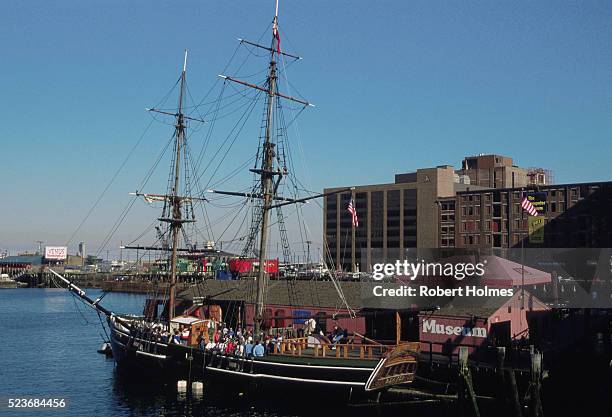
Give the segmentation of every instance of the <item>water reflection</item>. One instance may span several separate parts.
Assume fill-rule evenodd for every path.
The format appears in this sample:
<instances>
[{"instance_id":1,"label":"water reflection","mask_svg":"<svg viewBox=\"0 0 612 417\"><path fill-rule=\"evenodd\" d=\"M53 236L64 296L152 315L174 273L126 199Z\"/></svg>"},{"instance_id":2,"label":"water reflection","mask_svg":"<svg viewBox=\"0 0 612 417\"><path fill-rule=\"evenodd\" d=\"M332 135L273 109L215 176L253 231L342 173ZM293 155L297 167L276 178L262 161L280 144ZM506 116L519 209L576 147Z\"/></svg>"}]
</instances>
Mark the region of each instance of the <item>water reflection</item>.
<instances>
[{"instance_id":1,"label":"water reflection","mask_svg":"<svg viewBox=\"0 0 612 417\"><path fill-rule=\"evenodd\" d=\"M144 381L136 377L115 371L113 381L113 396L116 403L115 407L135 415L172 416L198 417L203 416L226 417L264 417L291 416L296 415L278 409L270 410L253 401L253 399L241 394L228 396L221 391L209 386L205 386L203 391L198 393L190 389L186 391L178 390L175 381L150 380Z\"/></svg>"}]
</instances>

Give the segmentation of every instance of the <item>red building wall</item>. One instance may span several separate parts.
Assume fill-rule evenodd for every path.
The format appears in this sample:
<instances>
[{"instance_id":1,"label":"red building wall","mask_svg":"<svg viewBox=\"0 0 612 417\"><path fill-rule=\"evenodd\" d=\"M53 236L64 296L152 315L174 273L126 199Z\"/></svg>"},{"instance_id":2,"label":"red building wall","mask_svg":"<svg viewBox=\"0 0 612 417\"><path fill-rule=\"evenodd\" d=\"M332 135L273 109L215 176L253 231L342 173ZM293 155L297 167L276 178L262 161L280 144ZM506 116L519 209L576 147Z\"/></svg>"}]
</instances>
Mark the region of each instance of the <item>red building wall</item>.
<instances>
[{"instance_id":1,"label":"red building wall","mask_svg":"<svg viewBox=\"0 0 612 417\"><path fill-rule=\"evenodd\" d=\"M492 342L492 326L504 323L509 327L510 332L509 336L514 339L529 338L529 324L526 316L531 312L551 310L546 305L527 291L525 291L525 303L521 303L521 293L518 289L514 295L501 304L489 317L475 317L471 315L441 315L419 314L419 332L422 351L441 353L458 352L459 345L469 347L471 352L480 347Z\"/></svg>"},{"instance_id":2,"label":"red building wall","mask_svg":"<svg viewBox=\"0 0 612 417\"><path fill-rule=\"evenodd\" d=\"M271 327L286 327L295 324L298 329L302 327L304 320L311 317L316 317L317 314L323 314L329 317L325 321L328 332L332 331L335 325L347 330L350 334L356 332L364 335L366 326L364 317L350 318L339 318L335 320L330 317L335 314L347 314L349 311L326 308L318 308L297 306L275 305L266 305L266 317ZM246 323L253 323L254 315L254 305L246 304ZM306 319L291 319L287 318L283 319L285 317L298 317L298 316Z\"/></svg>"}]
</instances>

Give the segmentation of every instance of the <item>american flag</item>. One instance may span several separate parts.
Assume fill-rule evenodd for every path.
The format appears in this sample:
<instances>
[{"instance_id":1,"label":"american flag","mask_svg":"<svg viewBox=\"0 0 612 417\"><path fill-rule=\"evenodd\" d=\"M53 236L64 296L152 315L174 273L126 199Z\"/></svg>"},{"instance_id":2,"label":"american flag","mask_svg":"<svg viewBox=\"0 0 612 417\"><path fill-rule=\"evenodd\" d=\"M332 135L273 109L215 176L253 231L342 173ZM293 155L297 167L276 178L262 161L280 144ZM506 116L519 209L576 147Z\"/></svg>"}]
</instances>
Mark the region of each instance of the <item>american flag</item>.
<instances>
[{"instance_id":1,"label":"american flag","mask_svg":"<svg viewBox=\"0 0 612 417\"><path fill-rule=\"evenodd\" d=\"M359 223L356 209L353 198L351 199L348 204L347 211L351 214L352 218L352 223L353 227L358 227Z\"/></svg>"},{"instance_id":2,"label":"american flag","mask_svg":"<svg viewBox=\"0 0 612 417\"><path fill-rule=\"evenodd\" d=\"M526 211L532 216L538 216L538 214L537 210L533 205L528 199L527 197L524 197L521 203L521 207Z\"/></svg>"}]
</instances>

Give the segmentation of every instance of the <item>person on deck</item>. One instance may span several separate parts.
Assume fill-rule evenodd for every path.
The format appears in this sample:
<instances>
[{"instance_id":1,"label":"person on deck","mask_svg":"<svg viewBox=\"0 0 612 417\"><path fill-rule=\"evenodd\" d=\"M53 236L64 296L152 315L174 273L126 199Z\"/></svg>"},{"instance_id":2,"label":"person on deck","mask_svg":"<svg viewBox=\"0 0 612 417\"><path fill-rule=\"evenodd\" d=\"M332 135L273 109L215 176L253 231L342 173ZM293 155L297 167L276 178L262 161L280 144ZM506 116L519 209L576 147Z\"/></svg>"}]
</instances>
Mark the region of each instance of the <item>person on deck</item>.
<instances>
[{"instance_id":1,"label":"person on deck","mask_svg":"<svg viewBox=\"0 0 612 417\"><path fill-rule=\"evenodd\" d=\"M235 346L234 340L230 338L228 341L227 346L226 344L225 352L227 355L231 355L234 354Z\"/></svg>"},{"instance_id":2,"label":"person on deck","mask_svg":"<svg viewBox=\"0 0 612 417\"><path fill-rule=\"evenodd\" d=\"M258 357L263 357L265 354L265 350L264 346L260 340L255 347L253 349L253 356Z\"/></svg>"},{"instance_id":3,"label":"person on deck","mask_svg":"<svg viewBox=\"0 0 612 417\"><path fill-rule=\"evenodd\" d=\"M178 330L175 330L172 339L172 343L179 344L181 344L181 339Z\"/></svg>"},{"instance_id":4,"label":"person on deck","mask_svg":"<svg viewBox=\"0 0 612 417\"><path fill-rule=\"evenodd\" d=\"M185 345L186 345L189 343L190 333L190 328L187 326L185 326L181 334L181 343Z\"/></svg>"},{"instance_id":5,"label":"person on deck","mask_svg":"<svg viewBox=\"0 0 612 417\"><path fill-rule=\"evenodd\" d=\"M244 350L246 342L245 338L243 336L239 336L241 337L238 337L237 345L236 347L235 354L240 357L244 357Z\"/></svg>"},{"instance_id":6,"label":"person on deck","mask_svg":"<svg viewBox=\"0 0 612 417\"><path fill-rule=\"evenodd\" d=\"M249 336L246 343L244 352L246 357L249 358L253 356L253 352L254 346L252 342L252 337Z\"/></svg>"},{"instance_id":7,"label":"person on deck","mask_svg":"<svg viewBox=\"0 0 612 417\"><path fill-rule=\"evenodd\" d=\"M170 334L166 329L162 329L160 336L160 341L164 343L169 343L170 341Z\"/></svg>"},{"instance_id":8,"label":"person on deck","mask_svg":"<svg viewBox=\"0 0 612 417\"><path fill-rule=\"evenodd\" d=\"M316 325L317 324L315 319L311 317L304 323L304 335L307 336L315 332Z\"/></svg>"},{"instance_id":9,"label":"person on deck","mask_svg":"<svg viewBox=\"0 0 612 417\"><path fill-rule=\"evenodd\" d=\"M332 349L335 349L335 345L339 343L344 337L344 333L343 329L337 326L335 326L334 329L332 342L334 346L333 347Z\"/></svg>"},{"instance_id":10,"label":"person on deck","mask_svg":"<svg viewBox=\"0 0 612 417\"><path fill-rule=\"evenodd\" d=\"M204 335L203 333L200 333L197 338L197 344L198 348L203 349L205 349L206 344L205 340Z\"/></svg>"},{"instance_id":11,"label":"person on deck","mask_svg":"<svg viewBox=\"0 0 612 417\"><path fill-rule=\"evenodd\" d=\"M274 353L275 351L275 347L278 343L280 345L283 339L282 336L277 337L279 338L273 338L269 340L266 346L267 349L266 349L268 353Z\"/></svg>"},{"instance_id":12,"label":"person on deck","mask_svg":"<svg viewBox=\"0 0 612 417\"><path fill-rule=\"evenodd\" d=\"M221 337L217 346L219 353L224 354L225 354L226 344L226 339L223 337Z\"/></svg>"}]
</instances>

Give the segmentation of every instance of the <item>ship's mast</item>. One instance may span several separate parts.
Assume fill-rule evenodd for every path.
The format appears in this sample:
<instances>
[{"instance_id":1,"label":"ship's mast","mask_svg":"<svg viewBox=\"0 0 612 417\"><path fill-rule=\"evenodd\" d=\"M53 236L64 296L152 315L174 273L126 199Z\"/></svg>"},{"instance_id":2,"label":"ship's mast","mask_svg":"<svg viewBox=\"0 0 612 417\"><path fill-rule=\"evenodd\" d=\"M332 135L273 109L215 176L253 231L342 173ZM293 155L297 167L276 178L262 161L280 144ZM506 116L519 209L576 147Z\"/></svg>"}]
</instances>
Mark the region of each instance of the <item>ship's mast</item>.
<instances>
[{"instance_id":1,"label":"ship's mast","mask_svg":"<svg viewBox=\"0 0 612 417\"><path fill-rule=\"evenodd\" d=\"M279 49L278 44L274 45L279 41L278 32L278 0L276 2L276 12L273 23L273 29L272 46L270 49L270 58L268 78L267 82L268 86L268 94L265 133L265 138L263 146L263 159L262 168L260 172L261 182L261 193L263 198L262 207L262 216L260 233L259 262L259 270L257 280L256 309L254 328L256 336L259 333L264 312L265 298L265 290L267 286L266 260L268 237L269 215L271 204L273 200L273 176L276 174L273 168L274 150L275 145L271 140L273 129L274 102L276 95L276 83L277 79L276 68L276 54Z\"/></svg>"},{"instance_id":2,"label":"ship's mast","mask_svg":"<svg viewBox=\"0 0 612 417\"><path fill-rule=\"evenodd\" d=\"M182 226L181 203L181 199L179 196L180 176L181 154L185 131L184 116L182 112L183 106L186 73L187 53L185 49L184 63L180 81L180 87L178 107L178 111L176 115L175 135L176 145L176 152L174 164L175 169L174 178L174 183L170 199L172 210L172 216L170 220L172 239L171 266L171 278L169 291L168 320L170 322L174 316L174 310L176 290L177 256L178 243L179 233Z\"/></svg>"},{"instance_id":3,"label":"ship's mast","mask_svg":"<svg viewBox=\"0 0 612 417\"><path fill-rule=\"evenodd\" d=\"M259 334L263 318L268 278L266 270L266 260L269 230L270 211L289 204L304 203L311 199L323 197L327 194L322 194L296 199L276 196L276 190L280 181L280 177L288 174L285 169L274 168L275 148L277 144L273 141L274 127L274 113L276 100L282 99L308 106L313 106L311 103L279 92L277 82L277 60L282 56L300 60L300 57L280 51L280 38L278 30L278 0L276 0L275 14L272 27L272 43L270 47L240 39L242 43L269 51L270 55L269 67L266 85L261 86L224 75L220 75L223 79L265 92L267 99L266 105L264 141L262 149L262 159L260 167L249 170L260 176L260 193L243 193L215 190L207 190L214 193L255 198L260 198L262 202L259 208L261 215L258 219L259 229L259 269L256 281L257 290L255 304L254 328L255 334ZM273 179L278 176L276 183Z\"/></svg>"}]
</instances>

